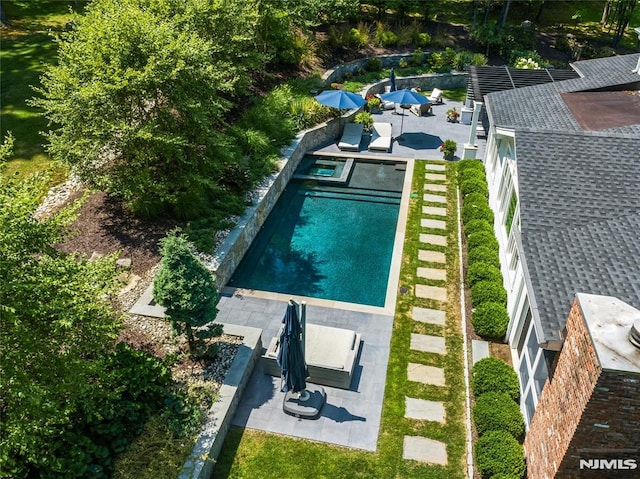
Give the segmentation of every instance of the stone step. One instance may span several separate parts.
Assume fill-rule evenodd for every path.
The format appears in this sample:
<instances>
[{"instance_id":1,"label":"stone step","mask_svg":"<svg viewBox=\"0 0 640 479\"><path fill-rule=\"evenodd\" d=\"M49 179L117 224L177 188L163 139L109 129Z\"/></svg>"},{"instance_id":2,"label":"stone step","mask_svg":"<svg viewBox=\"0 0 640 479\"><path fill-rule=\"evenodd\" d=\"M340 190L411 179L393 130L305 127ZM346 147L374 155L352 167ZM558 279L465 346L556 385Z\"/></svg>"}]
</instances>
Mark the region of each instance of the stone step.
<instances>
[{"instance_id":1,"label":"stone step","mask_svg":"<svg viewBox=\"0 0 640 479\"><path fill-rule=\"evenodd\" d=\"M422 210L423 214L427 214L441 216L446 216L447 214L446 208L437 207L429 206L423 206Z\"/></svg>"},{"instance_id":2,"label":"stone step","mask_svg":"<svg viewBox=\"0 0 640 479\"><path fill-rule=\"evenodd\" d=\"M426 173L425 175L425 179L427 180L434 181L446 181L446 175L443 173Z\"/></svg>"},{"instance_id":3,"label":"stone step","mask_svg":"<svg viewBox=\"0 0 640 479\"><path fill-rule=\"evenodd\" d=\"M488 341L480 340L472 340L472 361L474 365L477 362L482 359L490 356L489 345Z\"/></svg>"},{"instance_id":4,"label":"stone step","mask_svg":"<svg viewBox=\"0 0 640 479\"><path fill-rule=\"evenodd\" d=\"M439 386L445 386L445 379L444 370L441 368L414 363L408 363L407 371L408 381L418 382L424 384Z\"/></svg>"},{"instance_id":5,"label":"stone step","mask_svg":"<svg viewBox=\"0 0 640 479\"><path fill-rule=\"evenodd\" d=\"M446 193L447 189L447 185L435 184L428 183L424 185L424 190L426 191L441 192Z\"/></svg>"},{"instance_id":6,"label":"stone step","mask_svg":"<svg viewBox=\"0 0 640 479\"><path fill-rule=\"evenodd\" d=\"M425 169L429 171L445 171L445 165L443 164L429 164L429 163L425 165Z\"/></svg>"},{"instance_id":7,"label":"stone step","mask_svg":"<svg viewBox=\"0 0 640 479\"><path fill-rule=\"evenodd\" d=\"M446 221L434 219L421 219L421 227L426 228L442 229L446 229Z\"/></svg>"},{"instance_id":8,"label":"stone step","mask_svg":"<svg viewBox=\"0 0 640 479\"><path fill-rule=\"evenodd\" d=\"M441 252L432 251L428 250L418 250L418 256L420 261L440 263L445 263L446 259L445 254Z\"/></svg>"},{"instance_id":9,"label":"stone step","mask_svg":"<svg viewBox=\"0 0 640 479\"><path fill-rule=\"evenodd\" d=\"M445 423L445 411L444 404L440 402L405 397L405 417L413 419L432 421L441 423Z\"/></svg>"},{"instance_id":10,"label":"stone step","mask_svg":"<svg viewBox=\"0 0 640 479\"><path fill-rule=\"evenodd\" d=\"M417 284L416 286L415 295L420 298L425 299L430 299L443 302L447 302L447 291L445 287L440 287Z\"/></svg>"},{"instance_id":11,"label":"stone step","mask_svg":"<svg viewBox=\"0 0 640 479\"><path fill-rule=\"evenodd\" d=\"M413 320L425 323L444 326L446 319L446 313L443 311L420 307L414 306L412 310L412 316Z\"/></svg>"},{"instance_id":12,"label":"stone step","mask_svg":"<svg viewBox=\"0 0 640 479\"><path fill-rule=\"evenodd\" d=\"M447 466L448 460L445 443L427 438L418 436L404 436L403 447L403 459L408 460L413 460L426 463Z\"/></svg>"},{"instance_id":13,"label":"stone step","mask_svg":"<svg viewBox=\"0 0 640 479\"><path fill-rule=\"evenodd\" d=\"M412 333L411 336L410 349L417 351L439 354L446 354L446 349L445 338L436 336Z\"/></svg>"},{"instance_id":14,"label":"stone step","mask_svg":"<svg viewBox=\"0 0 640 479\"><path fill-rule=\"evenodd\" d=\"M419 239L420 242L428 244L433 244L442 246L446 246L447 242L447 237L442 235L430 234L420 234Z\"/></svg>"},{"instance_id":15,"label":"stone step","mask_svg":"<svg viewBox=\"0 0 640 479\"><path fill-rule=\"evenodd\" d=\"M422 199L426 202L430 202L446 204L447 200L446 196L434 194L424 194Z\"/></svg>"},{"instance_id":16,"label":"stone step","mask_svg":"<svg viewBox=\"0 0 640 479\"><path fill-rule=\"evenodd\" d=\"M422 278L433 280L444 281L446 280L446 270L442 269L431 268L421 267L417 267L417 275Z\"/></svg>"}]
</instances>

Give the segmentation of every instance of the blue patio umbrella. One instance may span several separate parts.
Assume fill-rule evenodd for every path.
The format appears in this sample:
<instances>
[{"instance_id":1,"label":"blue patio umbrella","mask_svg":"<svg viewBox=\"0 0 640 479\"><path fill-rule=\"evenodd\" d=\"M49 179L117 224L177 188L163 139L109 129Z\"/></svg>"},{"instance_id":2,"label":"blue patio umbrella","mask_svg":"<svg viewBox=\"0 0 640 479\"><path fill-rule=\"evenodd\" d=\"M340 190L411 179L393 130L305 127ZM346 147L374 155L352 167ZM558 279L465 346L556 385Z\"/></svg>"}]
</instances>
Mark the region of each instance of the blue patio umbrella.
<instances>
[{"instance_id":1,"label":"blue patio umbrella","mask_svg":"<svg viewBox=\"0 0 640 479\"><path fill-rule=\"evenodd\" d=\"M291 302L287 306L286 312L282 321L284 324L280 337L280 345L277 357L277 363L281 369L281 378L282 380L281 391L284 392L290 391L304 393L306 386L306 378L310 375L305 361L302 340L302 330L299 319L296 306Z\"/></svg>"},{"instance_id":2,"label":"blue patio umbrella","mask_svg":"<svg viewBox=\"0 0 640 479\"><path fill-rule=\"evenodd\" d=\"M394 92L396 91L395 74L394 68L391 68L390 75L390 92Z\"/></svg>"},{"instance_id":3,"label":"blue patio umbrella","mask_svg":"<svg viewBox=\"0 0 640 479\"><path fill-rule=\"evenodd\" d=\"M331 107L341 109L349 109L358 108L366 103L366 100L360 95L343 90L327 90L314 97L321 104Z\"/></svg>"},{"instance_id":4,"label":"blue patio umbrella","mask_svg":"<svg viewBox=\"0 0 640 479\"><path fill-rule=\"evenodd\" d=\"M384 101L389 101L403 105L420 105L431 102L426 97L419 93L409 89L403 89L401 90L393 91L388 93L382 94L381 97ZM398 138L402 138L404 114L403 115L401 125L401 132Z\"/></svg>"}]
</instances>

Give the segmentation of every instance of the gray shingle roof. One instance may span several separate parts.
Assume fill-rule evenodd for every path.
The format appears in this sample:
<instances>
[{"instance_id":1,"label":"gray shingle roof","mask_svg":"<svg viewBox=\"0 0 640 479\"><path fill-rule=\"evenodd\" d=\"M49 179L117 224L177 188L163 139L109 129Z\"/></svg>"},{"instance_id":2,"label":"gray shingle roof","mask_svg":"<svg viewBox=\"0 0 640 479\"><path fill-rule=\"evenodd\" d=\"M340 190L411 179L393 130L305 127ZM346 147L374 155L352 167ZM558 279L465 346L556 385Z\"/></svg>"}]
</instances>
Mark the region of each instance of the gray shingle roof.
<instances>
[{"instance_id":1,"label":"gray shingle roof","mask_svg":"<svg viewBox=\"0 0 640 479\"><path fill-rule=\"evenodd\" d=\"M522 246L533 298L538 310L533 313L542 328L540 341L559 341L575 292L582 292L615 296L640 309L640 139L637 135L609 134L601 132L568 132L516 129L516 147Z\"/></svg>"}]
</instances>

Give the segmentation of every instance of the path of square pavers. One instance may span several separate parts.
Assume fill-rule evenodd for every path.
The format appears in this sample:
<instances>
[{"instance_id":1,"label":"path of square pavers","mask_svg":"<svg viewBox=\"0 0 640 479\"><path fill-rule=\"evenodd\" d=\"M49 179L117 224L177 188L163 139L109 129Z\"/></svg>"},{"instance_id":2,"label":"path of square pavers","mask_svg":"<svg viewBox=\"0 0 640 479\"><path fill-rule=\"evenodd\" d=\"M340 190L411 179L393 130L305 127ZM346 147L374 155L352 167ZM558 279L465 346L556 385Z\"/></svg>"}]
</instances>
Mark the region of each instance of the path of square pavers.
<instances>
[{"instance_id":1,"label":"path of square pavers","mask_svg":"<svg viewBox=\"0 0 640 479\"><path fill-rule=\"evenodd\" d=\"M442 230L441 234L421 233L419 239L425 248L418 251L418 260L434 264L431 266L418 266L416 273L418 277L433 281L446 281L446 257L444 253L430 250L429 246L447 246L446 227L446 196L437 193L446 194L447 185L431 181L446 181L445 164L427 164L423 200L427 202L444 204L441 206L423 206L423 215L444 217L443 219L421 218L421 227L436 230ZM403 458L439 465L447 465L448 461L445 443L428 438L415 436L405 436L403 446ZM405 397L405 417L416 420L434 421L441 423L445 423L445 408L442 402ZM442 387L446 385L444 372L442 368L415 363L408 363L407 376L409 381ZM445 337L411 333L410 349L431 354L446 354ZM441 326L445 325L446 315L444 311L414 306L412 310L412 318L416 321ZM446 303L447 299L447 287L416 284L415 291L416 297Z\"/></svg>"}]
</instances>

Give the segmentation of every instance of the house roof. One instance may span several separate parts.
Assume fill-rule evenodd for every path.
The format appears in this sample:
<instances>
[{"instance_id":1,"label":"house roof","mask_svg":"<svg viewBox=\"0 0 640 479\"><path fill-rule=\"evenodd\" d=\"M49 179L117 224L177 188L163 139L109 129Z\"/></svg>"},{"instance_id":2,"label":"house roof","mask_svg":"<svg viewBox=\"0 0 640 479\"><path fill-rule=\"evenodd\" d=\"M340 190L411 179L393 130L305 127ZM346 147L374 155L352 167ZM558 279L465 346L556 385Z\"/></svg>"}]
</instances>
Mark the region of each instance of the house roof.
<instances>
[{"instance_id":1,"label":"house roof","mask_svg":"<svg viewBox=\"0 0 640 479\"><path fill-rule=\"evenodd\" d=\"M516 143L522 249L536 309L534 314L541 329L538 338L541 342L560 341L566 319L576 292L615 296L640 309L640 194L640 167L637 162L640 140L633 135L597 133L517 130Z\"/></svg>"},{"instance_id":2,"label":"house roof","mask_svg":"<svg viewBox=\"0 0 640 479\"><path fill-rule=\"evenodd\" d=\"M632 72L638 63L639 54L577 62L571 65L581 77L485 94L487 112L491 125L514 130L520 213L522 254L538 341L543 344L563 340L562 332L574 297L577 292L615 296L640 309L640 119L637 102L617 106L628 110L617 116L614 107L605 113L612 115L607 119L588 119L588 108L565 101L566 96L576 92L601 93L605 107L613 92L640 90L640 75Z\"/></svg>"}]
</instances>

